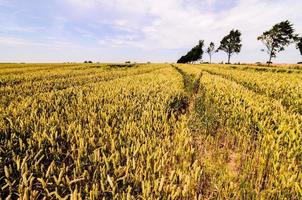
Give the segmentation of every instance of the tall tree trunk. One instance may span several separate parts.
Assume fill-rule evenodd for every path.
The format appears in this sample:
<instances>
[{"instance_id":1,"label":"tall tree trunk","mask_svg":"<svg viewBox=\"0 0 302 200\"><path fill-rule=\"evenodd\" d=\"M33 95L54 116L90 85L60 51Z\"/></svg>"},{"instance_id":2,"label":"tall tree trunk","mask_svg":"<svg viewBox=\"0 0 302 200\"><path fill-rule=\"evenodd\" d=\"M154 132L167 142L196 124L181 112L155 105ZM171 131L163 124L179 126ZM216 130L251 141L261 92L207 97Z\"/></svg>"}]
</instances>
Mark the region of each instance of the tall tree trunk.
<instances>
[{"instance_id":1,"label":"tall tree trunk","mask_svg":"<svg viewBox=\"0 0 302 200\"><path fill-rule=\"evenodd\" d=\"M211 59L212 55L210 53L210 65L211 63Z\"/></svg>"},{"instance_id":2,"label":"tall tree trunk","mask_svg":"<svg viewBox=\"0 0 302 200\"><path fill-rule=\"evenodd\" d=\"M272 57L272 53L271 51L268 63L269 66L271 63Z\"/></svg>"},{"instance_id":3,"label":"tall tree trunk","mask_svg":"<svg viewBox=\"0 0 302 200\"><path fill-rule=\"evenodd\" d=\"M228 53L228 64L230 64L231 53Z\"/></svg>"},{"instance_id":4,"label":"tall tree trunk","mask_svg":"<svg viewBox=\"0 0 302 200\"><path fill-rule=\"evenodd\" d=\"M268 67L271 63L272 58L273 56L273 51L275 50L274 46L275 46L273 42L271 49L269 49L270 51L270 55L268 63Z\"/></svg>"}]
</instances>

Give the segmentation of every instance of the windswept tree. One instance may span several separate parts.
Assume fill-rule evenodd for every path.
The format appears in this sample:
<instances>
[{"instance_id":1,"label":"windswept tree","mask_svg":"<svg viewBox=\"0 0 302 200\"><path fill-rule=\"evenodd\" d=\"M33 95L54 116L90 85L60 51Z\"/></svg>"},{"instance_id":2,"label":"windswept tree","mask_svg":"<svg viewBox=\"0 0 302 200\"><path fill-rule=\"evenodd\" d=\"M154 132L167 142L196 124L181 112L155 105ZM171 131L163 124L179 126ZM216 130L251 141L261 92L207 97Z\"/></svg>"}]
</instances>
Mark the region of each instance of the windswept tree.
<instances>
[{"instance_id":1,"label":"windswept tree","mask_svg":"<svg viewBox=\"0 0 302 200\"><path fill-rule=\"evenodd\" d=\"M212 61L212 56L215 52L215 45L212 41L209 45L209 46L206 51L209 56L210 60L210 64Z\"/></svg>"},{"instance_id":2,"label":"windswept tree","mask_svg":"<svg viewBox=\"0 0 302 200\"><path fill-rule=\"evenodd\" d=\"M270 30L263 32L263 34L257 38L257 39L262 41L266 47L269 57L268 64L270 64L273 57L274 58L275 58L277 53L282 51L285 50L285 47L296 41L298 39L298 35L294 33L294 31L293 24L286 20L274 25Z\"/></svg>"},{"instance_id":3,"label":"windswept tree","mask_svg":"<svg viewBox=\"0 0 302 200\"><path fill-rule=\"evenodd\" d=\"M221 40L219 48L216 50L221 50L227 53L228 57L228 63L230 63L230 59L233 54L236 53L238 54L241 50L242 45L241 42L241 32L238 30L231 30L230 33Z\"/></svg>"},{"instance_id":4,"label":"windswept tree","mask_svg":"<svg viewBox=\"0 0 302 200\"><path fill-rule=\"evenodd\" d=\"M203 40L200 40L198 44L199 45L197 45L190 50L186 55L181 57L177 62L178 63L184 63L195 62L203 58L202 57L202 56L204 52L203 50L204 42Z\"/></svg>"}]
</instances>

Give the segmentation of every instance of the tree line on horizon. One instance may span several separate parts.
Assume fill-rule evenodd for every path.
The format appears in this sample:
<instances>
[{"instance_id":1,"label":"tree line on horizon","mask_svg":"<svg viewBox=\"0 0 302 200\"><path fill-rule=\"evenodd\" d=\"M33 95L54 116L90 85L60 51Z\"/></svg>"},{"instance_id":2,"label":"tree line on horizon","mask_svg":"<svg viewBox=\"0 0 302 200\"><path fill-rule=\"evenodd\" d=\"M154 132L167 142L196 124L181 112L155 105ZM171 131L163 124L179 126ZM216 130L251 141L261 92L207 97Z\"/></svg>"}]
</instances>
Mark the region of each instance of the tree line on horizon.
<instances>
[{"instance_id":1,"label":"tree line on horizon","mask_svg":"<svg viewBox=\"0 0 302 200\"><path fill-rule=\"evenodd\" d=\"M284 51L286 47L293 43L296 43L296 47L300 52L302 56L302 37L295 33L292 22L286 20L276 24L269 30L262 33L263 34L257 37L261 42L265 45L266 49L261 49L261 51L266 51L269 56L268 64L271 64L273 58L276 58L278 52ZM212 62L212 58L213 54L219 51L224 51L227 55L228 60L227 63L229 64L233 54L239 54L242 46L241 41L241 31L232 29L228 35L224 36L220 43L219 47L215 50L215 44L211 41L205 52L209 55L210 64ZM203 48L204 46L204 40L200 40L196 46L191 49L188 53L180 58L176 63L192 63L201 60L204 52Z\"/></svg>"}]
</instances>

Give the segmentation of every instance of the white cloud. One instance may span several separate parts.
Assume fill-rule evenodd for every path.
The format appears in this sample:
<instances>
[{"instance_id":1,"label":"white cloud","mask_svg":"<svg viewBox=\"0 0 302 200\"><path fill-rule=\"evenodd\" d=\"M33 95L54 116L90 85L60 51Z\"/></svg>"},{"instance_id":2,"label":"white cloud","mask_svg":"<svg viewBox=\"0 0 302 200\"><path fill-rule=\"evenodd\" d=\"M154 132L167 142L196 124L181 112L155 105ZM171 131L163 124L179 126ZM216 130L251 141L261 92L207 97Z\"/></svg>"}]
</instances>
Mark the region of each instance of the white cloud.
<instances>
[{"instance_id":1,"label":"white cloud","mask_svg":"<svg viewBox=\"0 0 302 200\"><path fill-rule=\"evenodd\" d=\"M103 56L108 58L114 58L114 60L123 60L125 51L130 55L132 52L131 58L139 60L164 61L174 61L194 45L201 39L205 40L207 45L212 40L217 46L222 37L228 33L232 28L239 29L242 33L243 43L242 52L238 55L234 56L233 61L252 62L266 60L267 56L259 50L263 47L262 43L256 40L257 36L269 28L274 24L287 19L294 23L297 32L302 33L302 14L301 10L302 4L302 0L227 0L223 1L215 0L64 0L68 10L68 14L62 18L61 26L58 30L63 32L65 28L64 23L80 20L86 20L89 27L96 29L102 24L110 25L115 31L114 35L109 33L104 35L97 33L79 26L73 29L84 37L95 40L95 46L90 46L91 50L99 45L108 51L101 52ZM293 46L288 48L283 52L278 55L277 62L297 62L301 57L296 49ZM74 46L82 46L79 44L74 44L66 38L67 44L61 46L67 50ZM222 53L214 54L214 60L218 61L225 60L226 56ZM134 54L138 52L153 52L151 55ZM163 51L167 52L164 56L154 54ZM17 44L12 39L10 42ZM113 51L116 55L110 55Z\"/></svg>"},{"instance_id":2,"label":"white cloud","mask_svg":"<svg viewBox=\"0 0 302 200\"><path fill-rule=\"evenodd\" d=\"M112 14L122 17L111 23L121 27L132 27L141 30L145 37L139 42L146 43L146 48L179 48L190 47L191 43L196 43L198 39L214 40L218 41L221 37L233 28L238 28L244 33L243 37L249 40L252 46L256 39L256 34L259 34L281 20L289 19L293 21L296 27L302 27L302 13L299 12L302 6L302 1L294 0L281 1L247 0L234 1L236 2L234 7L230 9L219 8L215 13L201 11L200 6L196 6L198 1L200 5L206 5L214 8L217 0L192 1L184 0L115 0L111 1L99 0L66 0L71 4L82 10L93 9L106 9L111 10ZM139 18L134 19L130 17L134 15L142 17L148 16L154 18L151 24L145 25L137 22ZM157 44L155 46L150 44Z\"/></svg>"}]
</instances>

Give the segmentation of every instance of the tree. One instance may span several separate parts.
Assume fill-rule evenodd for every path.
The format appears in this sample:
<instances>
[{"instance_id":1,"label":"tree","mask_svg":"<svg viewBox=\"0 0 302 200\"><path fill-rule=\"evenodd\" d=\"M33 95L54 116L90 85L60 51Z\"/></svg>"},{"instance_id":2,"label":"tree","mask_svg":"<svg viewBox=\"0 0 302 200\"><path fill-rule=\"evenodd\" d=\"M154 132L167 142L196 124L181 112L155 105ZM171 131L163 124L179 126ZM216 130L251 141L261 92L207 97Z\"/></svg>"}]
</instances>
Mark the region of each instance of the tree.
<instances>
[{"instance_id":1,"label":"tree","mask_svg":"<svg viewBox=\"0 0 302 200\"><path fill-rule=\"evenodd\" d=\"M202 40L200 40L198 44L199 45L197 45L190 50L186 55L181 57L177 62L178 63L187 63L197 61L203 58L202 57L202 56L204 52L203 51L204 41Z\"/></svg>"},{"instance_id":2,"label":"tree","mask_svg":"<svg viewBox=\"0 0 302 200\"><path fill-rule=\"evenodd\" d=\"M294 31L293 24L286 20L274 25L270 30L263 32L263 34L257 38L257 40L261 40L263 42L267 49L267 53L269 54L269 58L268 63L269 65L271 62L272 58L275 58L277 53L282 51L285 50L285 47L296 41L298 39L298 35L294 33Z\"/></svg>"},{"instance_id":3,"label":"tree","mask_svg":"<svg viewBox=\"0 0 302 200\"><path fill-rule=\"evenodd\" d=\"M242 46L241 41L241 37L240 39L241 33L239 30L231 30L230 33L221 40L220 45L218 49L219 50L221 50L227 53L228 57L228 63L230 63L230 59L233 54L236 53L238 54L240 51Z\"/></svg>"},{"instance_id":4,"label":"tree","mask_svg":"<svg viewBox=\"0 0 302 200\"><path fill-rule=\"evenodd\" d=\"M206 51L209 56L210 60L210 62L211 64L212 56L215 52L215 45L212 41L209 45L209 46Z\"/></svg>"},{"instance_id":5,"label":"tree","mask_svg":"<svg viewBox=\"0 0 302 200\"><path fill-rule=\"evenodd\" d=\"M302 37L301 37L296 41L298 41L297 45L297 49L299 49L301 56L302 54Z\"/></svg>"}]
</instances>

